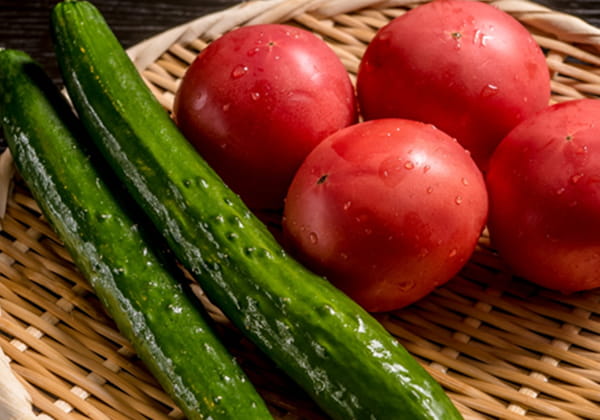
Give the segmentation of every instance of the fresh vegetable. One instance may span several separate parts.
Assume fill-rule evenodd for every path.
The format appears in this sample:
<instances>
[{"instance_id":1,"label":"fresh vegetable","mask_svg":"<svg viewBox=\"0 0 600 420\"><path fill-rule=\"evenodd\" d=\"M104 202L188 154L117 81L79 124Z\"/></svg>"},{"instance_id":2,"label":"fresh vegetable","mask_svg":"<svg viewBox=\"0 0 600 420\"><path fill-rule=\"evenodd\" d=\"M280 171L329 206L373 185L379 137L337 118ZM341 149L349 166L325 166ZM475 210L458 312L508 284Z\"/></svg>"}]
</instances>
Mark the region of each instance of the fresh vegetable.
<instances>
[{"instance_id":1,"label":"fresh vegetable","mask_svg":"<svg viewBox=\"0 0 600 420\"><path fill-rule=\"evenodd\" d=\"M162 250L163 240L123 193L117 180L111 178L109 170L94 155L92 146L65 100L40 67L25 53L4 49L0 54L0 114L4 133L17 167L43 212L67 247L80 270L90 283L121 331L132 343L141 358L189 419L237 419L242 411L245 418L262 419L272 418L263 402L241 370L220 342L190 292L182 287L183 276Z\"/></svg>"},{"instance_id":2,"label":"fresh vegetable","mask_svg":"<svg viewBox=\"0 0 600 420\"><path fill-rule=\"evenodd\" d=\"M504 136L519 122L548 105L550 94L549 72L541 49L527 30L512 16L486 3L461 0L437 0L422 5L393 20L378 32L363 55L357 78L357 90L361 110L366 119L397 117L417 120L434 124L443 131L454 137L471 152L474 159L481 169L486 170L491 153Z\"/></svg>"},{"instance_id":3,"label":"fresh vegetable","mask_svg":"<svg viewBox=\"0 0 600 420\"><path fill-rule=\"evenodd\" d=\"M147 88L133 65L97 9L87 2L64 2L53 8L53 28L57 55L69 93L88 130L124 183L166 238L175 255L196 278L207 295L236 325L310 395L331 417L340 419L365 418L458 419L460 415L440 386L382 326L359 306L328 282L308 271L284 252L266 228L194 150Z\"/></svg>"},{"instance_id":4,"label":"fresh vegetable","mask_svg":"<svg viewBox=\"0 0 600 420\"><path fill-rule=\"evenodd\" d=\"M487 212L487 194L482 174L464 148L448 135L428 124L398 119L384 119L365 122L341 130L327 138L311 152L295 176L286 199L283 228L285 239L306 264L325 276L369 311L388 311L408 305L430 293L436 287L447 282L464 266L474 250L485 223Z\"/></svg>"},{"instance_id":5,"label":"fresh vegetable","mask_svg":"<svg viewBox=\"0 0 600 420\"><path fill-rule=\"evenodd\" d=\"M308 31L288 25L263 24L238 28L227 33L204 48L188 69L176 94L174 113L178 126L200 153L234 191L253 209L281 209L286 191L297 168L311 149L328 135L357 121L357 108L354 90L347 72L338 57L324 41Z\"/></svg>"},{"instance_id":6,"label":"fresh vegetable","mask_svg":"<svg viewBox=\"0 0 600 420\"><path fill-rule=\"evenodd\" d=\"M600 125L600 101L595 99L583 99L553 105L517 126L500 144L492 157L487 180L490 197L490 238L504 260L521 276L545 287L566 292L572 292L600 287Z\"/></svg>"}]
</instances>

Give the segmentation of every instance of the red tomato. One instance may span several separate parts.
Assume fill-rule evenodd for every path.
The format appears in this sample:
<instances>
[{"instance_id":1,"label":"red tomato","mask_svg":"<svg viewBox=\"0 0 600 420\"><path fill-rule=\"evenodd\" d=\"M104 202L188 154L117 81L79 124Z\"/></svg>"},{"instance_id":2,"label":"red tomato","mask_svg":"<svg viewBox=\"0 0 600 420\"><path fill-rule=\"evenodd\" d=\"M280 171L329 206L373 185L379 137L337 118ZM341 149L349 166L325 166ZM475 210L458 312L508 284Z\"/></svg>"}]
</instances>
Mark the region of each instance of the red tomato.
<instances>
[{"instance_id":1,"label":"red tomato","mask_svg":"<svg viewBox=\"0 0 600 420\"><path fill-rule=\"evenodd\" d=\"M311 152L298 171L288 192L284 214L284 240L292 253L314 270L323 275L369 311L388 311L413 303L453 277L464 265L472 253L485 222L487 210L487 196L483 176L467 152L452 138L428 124L400 119L384 119L357 124L339 131L326 139Z\"/></svg>"},{"instance_id":2,"label":"red tomato","mask_svg":"<svg viewBox=\"0 0 600 420\"><path fill-rule=\"evenodd\" d=\"M176 121L183 133L231 188L239 194L249 206L258 209L283 207L283 199L293 175L304 158L314 146L328 135L356 121L357 109L355 94L348 74L340 60L326 43L308 31L286 25L266 24L244 27L230 32L213 42L199 54L186 73L176 96L174 111Z\"/></svg>"},{"instance_id":3,"label":"red tomato","mask_svg":"<svg viewBox=\"0 0 600 420\"><path fill-rule=\"evenodd\" d=\"M587 99L562 103L548 108L517 126L501 143L492 157L487 178L490 197L490 212L489 221L490 237L501 255L516 273L542 286L566 292L585 290L600 286L600 101Z\"/></svg>"},{"instance_id":4,"label":"red tomato","mask_svg":"<svg viewBox=\"0 0 600 420\"><path fill-rule=\"evenodd\" d=\"M377 33L364 54L357 77L357 88L360 107L365 118L401 117L431 123L458 140L469 151L480 168L485 170L490 156L499 141L519 122L548 105L550 94L549 72L542 51L525 28L511 16L490 5L474 1L452 0L438 0L418 7L395 19Z\"/></svg>"}]
</instances>

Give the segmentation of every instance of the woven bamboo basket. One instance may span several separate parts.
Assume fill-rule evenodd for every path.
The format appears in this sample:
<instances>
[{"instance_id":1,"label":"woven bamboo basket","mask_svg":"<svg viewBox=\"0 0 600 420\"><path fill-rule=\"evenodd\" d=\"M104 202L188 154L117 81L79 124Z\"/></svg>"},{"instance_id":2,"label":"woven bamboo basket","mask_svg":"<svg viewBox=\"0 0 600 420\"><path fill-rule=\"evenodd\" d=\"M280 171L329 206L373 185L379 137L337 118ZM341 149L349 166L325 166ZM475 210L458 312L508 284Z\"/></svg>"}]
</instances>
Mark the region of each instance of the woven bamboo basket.
<instances>
[{"instance_id":1,"label":"woven bamboo basket","mask_svg":"<svg viewBox=\"0 0 600 420\"><path fill-rule=\"evenodd\" d=\"M566 296L533 285L512 275L493 251L484 232L474 255L462 272L448 284L407 309L378 315L380 321L444 387L466 419L600 419L600 294L598 290ZM130 344L122 337L44 218L28 191L8 164L1 165L1 195L8 198L0 222L0 347L17 379L31 399L34 415L41 419L183 419L182 415L136 356ZM271 22L287 23L304 27L323 37L338 54L353 78L363 51L378 28L420 3L416 1L346 0L257 0L206 16L153 37L127 51L156 96L169 111L181 77L198 52L214 39L237 26ZM553 102L600 95L600 30L576 18L523 0L499 0L491 3L514 16L527 27L544 50L552 76ZM224 340L279 419L321 419L326 418L313 403L227 321L216 308L210 308ZM198 297L207 303L199 289Z\"/></svg>"}]
</instances>

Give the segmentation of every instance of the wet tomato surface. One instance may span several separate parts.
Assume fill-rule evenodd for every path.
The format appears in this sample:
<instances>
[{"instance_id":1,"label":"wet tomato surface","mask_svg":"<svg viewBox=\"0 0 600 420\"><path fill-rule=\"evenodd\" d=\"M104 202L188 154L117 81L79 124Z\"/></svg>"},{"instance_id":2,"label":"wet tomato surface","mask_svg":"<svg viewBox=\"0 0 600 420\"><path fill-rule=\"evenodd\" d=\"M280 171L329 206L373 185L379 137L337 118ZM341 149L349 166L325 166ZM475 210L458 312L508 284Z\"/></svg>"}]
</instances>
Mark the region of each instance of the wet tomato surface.
<instances>
[{"instance_id":1,"label":"wet tomato surface","mask_svg":"<svg viewBox=\"0 0 600 420\"><path fill-rule=\"evenodd\" d=\"M517 274L545 287L566 292L585 290L600 286L600 100L584 99L554 105L517 126L500 144L492 157L487 179L490 201L489 227L491 240L503 258Z\"/></svg>"},{"instance_id":2,"label":"wet tomato surface","mask_svg":"<svg viewBox=\"0 0 600 420\"><path fill-rule=\"evenodd\" d=\"M311 152L300 168L292 183L286 201L284 216L284 239L294 254L317 272L325 276L369 311L382 311L400 308L416 301L447 281L461 269L471 255L485 223L487 212L487 195L482 175L470 156L458 142L431 125L402 119L382 119L357 124L341 130L327 138Z\"/></svg>"},{"instance_id":3,"label":"wet tomato surface","mask_svg":"<svg viewBox=\"0 0 600 420\"><path fill-rule=\"evenodd\" d=\"M267 24L239 28L220 37L203 50L189 68L177 92L174 110L176 122L182 131L199 152L233 190L239 194L249 206L255 209L281 209L286 191L295 171L312 148L331 133L356 121L357 108L354 90L347 72L340 60L329 46L310 32L287 25Z\"/></svg>"},{"instance_id":4,"label":"wet tomato surface","mask_svg":"<svg viewBox=\"0 0 600 420\"><path fill-rule=\"evenodd\" d=\"M510 15L488 4L462 0L438 0L420 6L393 20L379 31L369 45L362 59L357 79L357 90L361 110L366 119L398 117L431 123L457 139L469 151L482 170L486 169L490 155L501 139L519 122L548 105L550 94L549 73L543 52L526 28Z\"/></svg>"}]
</instances>

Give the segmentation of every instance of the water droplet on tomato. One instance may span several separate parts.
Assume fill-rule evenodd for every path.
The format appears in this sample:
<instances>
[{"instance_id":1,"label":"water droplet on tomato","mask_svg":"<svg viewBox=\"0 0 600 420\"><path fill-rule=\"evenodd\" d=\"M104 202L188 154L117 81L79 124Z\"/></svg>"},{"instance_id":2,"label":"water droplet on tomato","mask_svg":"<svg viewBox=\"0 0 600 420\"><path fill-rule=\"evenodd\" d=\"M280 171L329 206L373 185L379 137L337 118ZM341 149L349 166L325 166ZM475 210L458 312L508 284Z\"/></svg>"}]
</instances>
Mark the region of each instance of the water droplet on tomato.
<instances>
[{"instance_id":1,"label":"water droplet on tomato","mask_svg":"<svg viewBox=\"0 0 600 420\"><path fill-rule=\"evenodd\" d=\"M261 95L260 92L254 91L256 92L252 92L251 95L252 100L256 101L260 99Z\"/></svg>"},{"instance_id":2,"label":"water droplet on tomato","mask_svg":"<svg viewBox=\"0 0 600 420\"><path fill-rule=\"evenodd\" d=\"M397 156L392 156L382 161L379 167L378 173L380 178L386 185L390 187L394 187L400 183L403 180L406 173L405 169L412 169L409 167L415 165L411 162L403 162L401 158Z\"/></svg>"},{"instance_id":3,"label":"water droplet on tomato","mask_svg":"<svg viewBox=\"0 0 600 420\"><path fill-rule=\"evenodd\" d=\"M352 202L351 201L347 201L343 206L343 210L347 211L348 210L349 210L352 204Z\"/></svg>"},{"instance_id":4,"label":"water droplet on tomato","mask_svg":"<svg viewBox=\"0 0 600 420\"><path fill-rule=\"evenodd\" d=\"M309 240L311 244L316 245L318 242L318 235L314 232L310 232L308 236Z\"/></svg>"},{"instance_id":5,"label":"water droplet on tomato","mask_svg":"<svg viewBox=\"0 0 600 420\"><path fill-rule=\"evenodd\" d=\"M466 186L469 185L469 181L465 178L463 177L461 180L462 184Z\"/></svg>"},{"instance_id":6,"label":"water droplet on tomato","mask_svg":"<svg viewBox=\"0 0 600 420\"><path fill-rule=\"evenodd\" d=\"M231 77L234 79L237 79L243 76L247 73L248 69L248 67L244 65L238 65L233 69L231 73Z\"/></svg>"},{"instance_id":7,"label":"water droplet on tomato","mask_svg":"<svg viewBox=\"0 0 600 420\"><path fill-rule=\"evenodd\" d=\"M401 291L406 292L410 291L411 290L415 287L415 283L414 280L410 279L408 279L399 283L398 282L398 287Z\"/></svg>"},{"instance_id":8,"label":"water droplet on tomato","mask_svg":"<svg viewBox=\"0 0 600 420\"><path fill-rule=\"evenodd\" d=\"M208 99L208 95L206 91L202 90L193 102L192 107L195 110L201 110L206 104Z\"/></svg>"},{"instance_id":9,"label":"water droplet on tomato","mask_svg":"<svg viewBox=\"0 0 600 420\"><path fill-rule=\"evenodd\" d=\"M358 223L364 223L368 221L369 217L367 214L362 214L360 215L355 217L355 221Z\"/></svg>"},{"instance_id":10,"label":"water droplet on tomato","mask_svg":"<svg viewBox=\"0 0 600 420\"><path fill-rule=\"evenodd\" d=\"M409 170L414 169L415 166L413 162L411 161L406 161L404 164L404 168L405 168Z\"/></svg>"},{"instance_id":11,"label":"water droplet on tomato","mask_svg":"<svg viewBox=\"0 0 600 420\"><path fill-rule=\"evenodd\" d=\"M433 187L431 186L429 186L426 190L427 193L430 194L433 192Z\"/></svg>"},{"instance_id":12,"label":"water droplet on tomato","mask_svg":"<svg viewBox=\"0 0 600 420\"><path fill-rule=\"evenodd\" d=\"M455 258L458 253L456 248L452 248L448 254L448 257L451 258Z\"/></svg>"},{"instance_id":13,"label":"water droplet on tomato","mask_svg":"<svg viewBox=\"0 0 600 420\"><path fill-rule=\"evenodd\" d=\"M463 197L461 196L456 196L455 199L455 204L459 205L462 204L463 200Z\"/></svg>"},{"instance_id":14,"label":"water droplet on tomato","mask_svg":"<svg viewBox=\"0 0 600 420\"><path fill-rule=\"evenodd\" d=\"M496 85L491 84L487 84L487 85L483 87L479 95L483 98L487 98L495 96L498 93L499 89Z\"/></svg>"},{"instance_id":15,"label":"water droplet on tomato","mask_svg":"<svg viewBox=\"0 0 600 420\"><path fill-rule=\"evenodd\" d=\"M427 256L430 252L431 251L427 248L421 248L419 251L418 256L419 258L423 258Z\"/></svg>"},{"instance_id":16,"label":"water droplet on tomato","mask_svg":"<svg viewBox=\"0 0 600 420\"><path fill-rule=\"evenodd\" d=\"M567 190L563 187L562 187L558 189L557 188L556 193L558 195L562 195Z\"/></svg>"},{"instance_id":17,"label":"water droplet on tomato","mask_svg":"<svg viewBox=\"0 0 600 420\"><path fill-rule=\"evenodd\" d=\"M260 49L259 47L255 47L247 52L247 55L250 57L254 56L254 55L260 51Z\"/></svg>"},{"instance_id":18,"label":"water droplet on tomato","mask_svg":"<svg viewBox=\"0 0 600 420\"><path fill-rule=\"evenodd\" d=\"M493 36L483 33L481 30L477 29L473 37L473 43L482 47L485 47L490 40L493 39Z\"/></svg>"},{"instance_id":19,"label":"water droplet on tomato","mask_svg":"<svg viewBox=\"0 0 600 420\"><path fill-rule=\"evenodd\" d=\"M431 168L431 166L429 165L424 165L423 169L423 173L425 173L429 172L429 171Z\"/></svg>"},{"instance_id":20,"label":"water droplet on tomato","mask_svg":"<svg viewBox=\"0 0 600 420\"><path fill-rule=\"evenodd\" d=\"M583 173L579 173L574 175L570 178L570 181L574 184L578 183L584 176L584 174Z\"/></svg>"}]
</instances>

